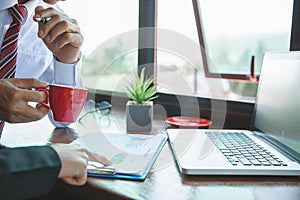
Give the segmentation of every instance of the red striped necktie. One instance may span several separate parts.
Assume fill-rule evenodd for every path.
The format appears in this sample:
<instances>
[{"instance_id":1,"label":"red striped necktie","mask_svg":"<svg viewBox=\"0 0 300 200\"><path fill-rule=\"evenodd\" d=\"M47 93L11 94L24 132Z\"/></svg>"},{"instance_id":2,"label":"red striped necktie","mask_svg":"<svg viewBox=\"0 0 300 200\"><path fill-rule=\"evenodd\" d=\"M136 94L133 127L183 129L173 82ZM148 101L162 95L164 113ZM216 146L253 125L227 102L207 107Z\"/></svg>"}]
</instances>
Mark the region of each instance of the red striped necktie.
<instances>
[{"instance_id":1,"label":"red striped necktie","mask_svg":"<svg viewBox=\"0 0 300 200\"><path fill-rule=\"evenodd\" d=\"M0 56L0 77L1 79L6 78L13 78L15 74L17 55L18 38L20 29L23 21L27 14L27 10L24 6L16 4L12 7L9 8L9 10L13 19L13 21L10 25L4 37L1 49ZM0 137L1 135L4 124L4 122L0 120Z\"/></svg>"},{"instance_id":2,"label":"red striped necktie","mask_svg":"<svg viewBox=\"0 0 300 200\"><path fill-rule=\"evenodd\" d=\"M17 45L19 32L22 24L22 22L25 17L27 13L27 11L25 7L20 5L16 5L14 6L9 8L9 10L13 18L13 22L11 24L4 37L1 49L0 58L0 78L10 78L14 77L16 65L17 51Z\"/></svg>"}]
</instances>

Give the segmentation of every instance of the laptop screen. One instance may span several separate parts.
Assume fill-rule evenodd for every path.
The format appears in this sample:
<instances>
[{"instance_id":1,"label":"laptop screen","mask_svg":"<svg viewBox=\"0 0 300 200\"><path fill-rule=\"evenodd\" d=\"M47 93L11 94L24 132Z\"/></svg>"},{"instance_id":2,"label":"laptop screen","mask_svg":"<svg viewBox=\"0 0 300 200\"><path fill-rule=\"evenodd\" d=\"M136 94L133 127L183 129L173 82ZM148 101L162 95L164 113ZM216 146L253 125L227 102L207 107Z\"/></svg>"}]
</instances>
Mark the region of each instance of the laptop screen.
<instances>
[{"instance_id":1,"label":"laptop screen","mask_svg":"<svg viewBox=\"0 0 300 200\"><path fill-rule=\"evenodd\" d=\"M263 60L258 91L257 96L255 109L254 128L259 130L295 151L300 155L300 75L300 52L291 52L287 53L266 53Z\"/></svg>"}]
</instances>

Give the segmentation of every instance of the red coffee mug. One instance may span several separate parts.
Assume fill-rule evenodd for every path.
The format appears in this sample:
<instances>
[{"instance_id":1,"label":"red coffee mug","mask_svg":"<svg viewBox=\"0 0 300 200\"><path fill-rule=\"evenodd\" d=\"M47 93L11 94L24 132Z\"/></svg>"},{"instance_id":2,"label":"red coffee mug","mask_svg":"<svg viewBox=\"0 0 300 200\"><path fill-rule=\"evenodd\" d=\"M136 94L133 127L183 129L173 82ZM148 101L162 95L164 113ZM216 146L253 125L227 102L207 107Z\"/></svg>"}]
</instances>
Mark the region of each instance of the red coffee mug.
<instances>
[{"instance_id":1,"label":"red coffee mug","mask_svg":"<svg viewBox=\"0 0 300 200\"><path fill-rule=\"evenodd\" d=\"M50 83L49 88L38 88L37 91L44 91L46 94L46 100L40 103L43 105L47 107L52 110L54 116L54 120L56 121L63 122L75 122L77 119L85 104L88 92L88 89L82 88L76 88L68 86L52 84L51 85Z\"/></svg>"}]
</instances>

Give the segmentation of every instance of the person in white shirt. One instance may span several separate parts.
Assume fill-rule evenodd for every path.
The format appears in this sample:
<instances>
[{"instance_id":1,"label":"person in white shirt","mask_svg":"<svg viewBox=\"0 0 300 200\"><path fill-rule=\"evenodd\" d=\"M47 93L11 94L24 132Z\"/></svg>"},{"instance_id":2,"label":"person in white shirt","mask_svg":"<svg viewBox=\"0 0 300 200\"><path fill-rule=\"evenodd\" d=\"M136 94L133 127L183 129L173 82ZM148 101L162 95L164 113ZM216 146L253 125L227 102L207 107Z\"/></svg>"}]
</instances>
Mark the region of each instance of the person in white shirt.
<instances>
[{"instance_id":1,"label":"person in white shirt","mask_svg":"<svg viewBox=\"0 0 300 200\"><path fill-rule=\"evenodd\" d=\"M9 12L8 8L18 3L24 5L27 9L27 17L24 21L19 34L17 60L15 78L34 78L44 82L73 86L78 87L82 87L80 72L81 64L81 57L80 48L83 42L83 37L75 19L70 19L56 4L57 0L29 0L0 0L0 45L1 45L6 32L9 26L12 21L12 17ZM50 17L51 19L47 22L43 24L35 21L36 17ZM50 110L49 114L51 121L57 127L69 125L66 123L58 123L53 120ZM44 115L45 110L39 105L40 116ZM5 105L4 99L0 96L0 104ZM2 90L8 87L3 88L0 87L2 93L8 93ZM26 98L28 102L31 97ZM9 117L9 112L5 114ZM37 120L36 116L32 120ZM28 120L30 121L30 116Z\"/></svg>"},{"instance_id":2,"label":"person in white shirt","mask_svg":"<svg viewBox=\"0 0 300 200\"><path fill-rule=\"evenodd\" d=\"M55 5L51 6L40 0L0 0L0 44L2 47L2 42L5 34L12 20L8 8L17 3L25 5L28 11L28 15L21 29L18 42L18 49L16 71L15 78L9 79L0 79L0 120L12 122L27 122L41 119L49 110L38 103L35 109L28 104L28 102L40 102L45 100L45 95L41 92L30 90L30 88L47 87L49 83L54 83L81 87L80 74L80 63L81 59L80 50L83 40L82 36L75 20L70 19L65 15L58 11ZM95 154L80 146L75 144L53 144L51 145L14 148L0 148L0 166L5 166L0 168L0 187L1 199L27 199L37 197L48 194L51 189L56 183L57 179L61 179L65 182L72 185L84 185L87 179L87 168L88 160L92 160L100 162L107 166L111 163L105 157ZM50 21L44 24L33 21L37 17L51 17ZM55 3L59 0L43 0L48 3Z\"/></svg>"}]
</instances>

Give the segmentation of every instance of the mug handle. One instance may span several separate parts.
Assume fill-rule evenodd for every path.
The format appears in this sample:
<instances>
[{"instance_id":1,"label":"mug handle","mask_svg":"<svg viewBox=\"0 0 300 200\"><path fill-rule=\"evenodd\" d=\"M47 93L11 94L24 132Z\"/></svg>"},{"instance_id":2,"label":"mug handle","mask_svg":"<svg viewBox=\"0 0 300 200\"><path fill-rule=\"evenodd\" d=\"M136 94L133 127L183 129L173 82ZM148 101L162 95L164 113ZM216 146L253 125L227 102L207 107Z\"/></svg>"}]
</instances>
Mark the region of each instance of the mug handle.
<instances>
[{"instance_id":1,"label":"mug handle","mask_svg":"<svg viewBox=\"0 0 300 200\"><path fill-rule=\"evenodd\" d=\"M45 92L46 96L46 100L45 100L39 103L41 103L41 104L49 109L50 109L49 98L49 90L48 90L45 88L37 88L36 91L41 91Z\"/></svg>"}]
</instances>

